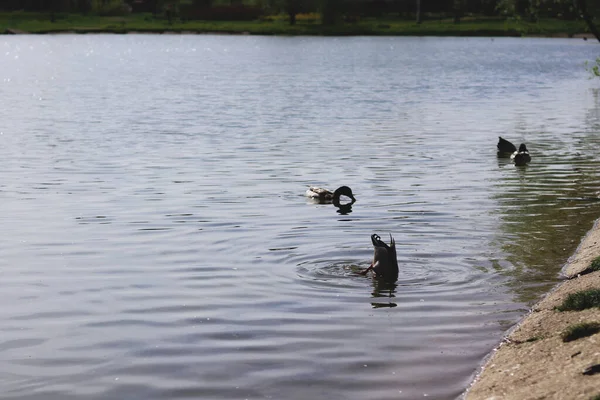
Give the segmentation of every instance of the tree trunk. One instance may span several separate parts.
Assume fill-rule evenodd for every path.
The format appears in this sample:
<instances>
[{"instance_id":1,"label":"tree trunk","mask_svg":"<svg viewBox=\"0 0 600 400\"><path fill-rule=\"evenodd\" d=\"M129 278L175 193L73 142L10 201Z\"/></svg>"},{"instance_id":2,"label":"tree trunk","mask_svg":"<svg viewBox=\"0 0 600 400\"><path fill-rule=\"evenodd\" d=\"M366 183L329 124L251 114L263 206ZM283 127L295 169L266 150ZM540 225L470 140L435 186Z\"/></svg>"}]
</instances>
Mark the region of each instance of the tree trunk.
<instances>
[{"instance_id":1,"label":"tree trunk","mask_svg":"<svg viewBox=\"0 0 600 400\"><path fill-rule=\"evenodd\" d=\"M600 43L600 32L593 22L592 18L588 12L585 0L574 0L576 8L578 9L582 17L588 26L590 30L594 35Z\"/></svg>"},{"instance_id":2,"label":"tree trunk","mask_svg":"<svg viewBox=\"0 0 600 400\"><path fill-rule=\"evenodd\" d=\"M296 23L296 13L291 11L289 13L289 21L290 25L295 25Z\"/></svg>"},{"instance_id":3,"label":"tree trunk","mask_svg":"<svg viewBox=\"0 0 600 400\"><path fill-rule=\"evenodd\" d=\"M417 24L421 24L422 21L421 16L421 0L416 0L416 22Z\"/></svg>"}]
</instances>

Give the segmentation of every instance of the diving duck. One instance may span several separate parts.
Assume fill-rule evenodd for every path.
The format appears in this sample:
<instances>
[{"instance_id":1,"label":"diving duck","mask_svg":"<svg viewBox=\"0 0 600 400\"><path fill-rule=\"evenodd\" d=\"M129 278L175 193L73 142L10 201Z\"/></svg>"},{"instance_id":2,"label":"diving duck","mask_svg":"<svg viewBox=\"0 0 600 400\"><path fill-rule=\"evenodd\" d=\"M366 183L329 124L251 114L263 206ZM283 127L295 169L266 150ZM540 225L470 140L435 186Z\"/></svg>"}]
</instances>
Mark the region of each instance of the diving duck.
<instances>
[{"instance_id":1,"label":"diving duck","mask_svg":"<svg viewBox=\"0 0 600 400\"><path fill-rule=\"evenodd\" d=\"M351 188L347 186L341 186L333 192L323 188L315 187L309 187L305 194L308 197L319 201L320 202L327 202L331 201L338 204L340 203L340 196L345 196L351 199L352 205L356 200L353 195Z\"/></svg>"},{"instance_id":2,"label":"diving duck","mask_svg":"<svg viewBox=\"0 0 600 400\"><path fill-rule=\"evenodd\" d=\"M518 150L515 145L499 136L499 141L497 145L498 153L498 157L510 157L517 166L523 166L530 162L531 158L525 144L521 144Z\"/></svg>"},{"instance_id":3,"label":"diving duck","mask_svg":"<svg viewBox=\"0 0 600 400\"><path fill-rule=\"evenodd\" d=\"M381 239L376 233L371 236L372 243L374 247L374 254L373 261L369 268L359 273L362 275L366 275L371 270L373 270L376 278L380 278L389 282L395 282L398 278L399 269L398 266L395 242L394 238L390 235L390 244L389 246L384 242Z\"/></svg>"}]
</instances>

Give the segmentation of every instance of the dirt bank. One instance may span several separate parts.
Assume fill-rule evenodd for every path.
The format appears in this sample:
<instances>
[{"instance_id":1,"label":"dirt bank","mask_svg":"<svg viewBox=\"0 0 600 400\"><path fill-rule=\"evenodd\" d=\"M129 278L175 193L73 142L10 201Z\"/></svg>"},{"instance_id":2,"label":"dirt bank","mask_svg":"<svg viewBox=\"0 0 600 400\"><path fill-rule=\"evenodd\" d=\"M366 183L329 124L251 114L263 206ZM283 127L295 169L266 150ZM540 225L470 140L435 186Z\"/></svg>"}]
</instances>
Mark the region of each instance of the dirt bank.
<instances>
[{"instance_id":1,"label":"dirt bank","mask_svg":"<svg viewBox=\"0 0 600 400\"><path fill-rule=\"evenodd\" d=\"M532 309L531 313L509 334L487 362L483 370L466 394L466 400L513 400L544 399L585 400L600 399L600 371L593 373L589 368L600 363L600 333L563 343L562 335L568 327L586 322L600 323L600 308L592 308L581 311L559 311L555 309L569 294L588 289L600 289L600 271L582 274L589 266L591 261L600 255L600 226L598 220L580 244L577 250L563 270L564 275L569 277Z\"/></svg>"}]
</instances>

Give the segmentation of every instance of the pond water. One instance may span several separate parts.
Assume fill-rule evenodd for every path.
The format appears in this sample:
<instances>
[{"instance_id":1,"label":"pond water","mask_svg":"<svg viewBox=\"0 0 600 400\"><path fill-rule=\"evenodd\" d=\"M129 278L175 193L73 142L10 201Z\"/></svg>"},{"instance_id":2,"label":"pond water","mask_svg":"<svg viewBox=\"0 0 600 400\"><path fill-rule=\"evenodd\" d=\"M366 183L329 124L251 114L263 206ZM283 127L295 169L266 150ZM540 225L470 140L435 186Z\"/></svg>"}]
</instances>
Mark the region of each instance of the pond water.
<instances>
[{"instance_id":1,"label":"pond water","mask_svg":"<svg viewBox=\"0 0 600 400\"><path fill-rule=\"evenodd\" d=\"M0 253L0 387L4 399L454 399L464 391L482 361L532 303L558 282L560 269L599 214L600 84L590 79L583 62L595 59L600 48L591 41L562 39L418 38L368 37L339 38L190 35L61 35L53 36L7 36L0 38L0 193L2 237ZM396 285L383 284L355 273L372 261L371 233L396 239L401 274ZM343 184L351 186L358 201L349 210L312 203L303 196L308 184L335 188ZM495 156L498 136L527 144L534 160L523 169Z\"/></svg>"}]
</instances>

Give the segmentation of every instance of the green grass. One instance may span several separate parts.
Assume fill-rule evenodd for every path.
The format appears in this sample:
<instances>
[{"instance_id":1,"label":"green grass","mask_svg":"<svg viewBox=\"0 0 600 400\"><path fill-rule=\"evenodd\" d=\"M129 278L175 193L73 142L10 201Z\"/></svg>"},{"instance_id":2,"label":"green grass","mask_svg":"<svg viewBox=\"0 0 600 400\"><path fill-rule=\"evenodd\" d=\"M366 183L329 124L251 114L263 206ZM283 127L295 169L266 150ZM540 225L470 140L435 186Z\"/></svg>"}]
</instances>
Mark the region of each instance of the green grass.
<instances>
[{"instance_id":1,"label":"green grass","mask_svg":"<svg viewBox=\"0 0 600 400\"><path fill-rule=\"evenodd\" d=\"M451 18L432 20L427 20L418 26L414 21L387 18L375 19L364 18L354 23L342 23L329 27L322 26L316 19L300 20L293 26L289 25L286 19L278 16L257 21L244 22L232 21L174 21L172 25L162 18L153 18L151 14L133 14L121 17L86 16L75 14L57 14L55 22L51 22L49 14L37 13L15 12L11 13L0 13L0 33L9 28L34 33L76 32L80 33L107 32L121 33L126 32L187 32L244 33L268 35L378 35L437 36L519 36L536 35L547 36L560 35L569 36L586 31L585 23L576 21L541 20L536 24L498 18L465 18L458 24L454 24Z\"/></svg>"},{"instance_id":2,"label":"green grass","mask_svg":"<svg viewBox=\"0 0 600 400\"><path fill-rule=\"evenodd\" d=\"M585 275L590 273L595 272L600 270L600 257L598 257L594 259L587 268L580 272L580 275Z\"/></svg>"},{"instance_id":3,"label":"green grass","mask_svg":"<svg viewBox=\"0 0 600 400\"><path fill-rule=\"evenodd\" d=\"M591 289L570 294L564 301L561 305L556 308L560 311L578 311L594 307L600 307L600 289Z\"/></svg>"},{"instance_id":4,"label":"green grass","mask_svg":"<svg viewBox=\"0 0 600 400\"><path fill-rule=\"evenodd\" d=\"M600 257L596 257L590 264L590 266L586 269L593 272L594 271L599 271L600 269Z\"/></svg>"},{"instance_id":5,"label":"green grass","mask_svg":"<svg viewBox=\"0 0 600 400\"><path fill-rule=\"evenodd\" d=\"M600 323L593 322L591 323L582 323L570 326L564 331L561 335L563 342L568 342L576 340L581 338L590 336L600 332Z\"/></svg>"}]
</instances>

